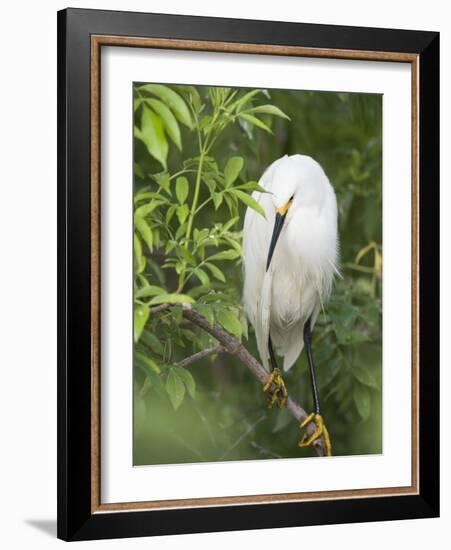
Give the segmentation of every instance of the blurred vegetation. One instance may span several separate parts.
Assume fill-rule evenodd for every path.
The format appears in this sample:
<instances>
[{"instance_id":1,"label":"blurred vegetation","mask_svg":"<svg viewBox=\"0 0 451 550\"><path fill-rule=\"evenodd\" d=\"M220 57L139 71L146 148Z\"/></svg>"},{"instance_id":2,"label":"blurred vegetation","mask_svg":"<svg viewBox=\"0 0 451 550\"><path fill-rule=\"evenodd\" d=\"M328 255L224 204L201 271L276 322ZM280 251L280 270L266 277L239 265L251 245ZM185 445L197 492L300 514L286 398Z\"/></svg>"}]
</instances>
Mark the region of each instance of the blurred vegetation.
<instances>
[{"instance_id":1,"label":"blurred vegetation","mask_svg":"<svg viewBox=\"0 0 451 550\"><path fill-rule=\"evenodd\" d=\"M313 450L297 448L302 432L286 410L268 410L260 384L236 358L220 354L182 368L177 365L183 358L217 343L207 334L181 319L181 304L186 303L242 340L251 353L258 357L253 330L249 329L241 305L242 280L241 241L245 208L260 209L250 196L265 168L282 154L309 154L323 166L335 189L338 199L342 279L336 279L331 300L315 326L313 343L322 407L336 455L367 454L382 452L382 322L381 299L382 251L382 99L379 95L271 90L230 89L136 83L134 89L135 140L134 145L135 225L134 248L135 277L134 354L134 464L152 464L312 456ZM310 412L313 403L304 353L285 378L290 394ZM174 304L169 310L152 314L151 308L168 301Z\"/></svg>"}]
</instances>

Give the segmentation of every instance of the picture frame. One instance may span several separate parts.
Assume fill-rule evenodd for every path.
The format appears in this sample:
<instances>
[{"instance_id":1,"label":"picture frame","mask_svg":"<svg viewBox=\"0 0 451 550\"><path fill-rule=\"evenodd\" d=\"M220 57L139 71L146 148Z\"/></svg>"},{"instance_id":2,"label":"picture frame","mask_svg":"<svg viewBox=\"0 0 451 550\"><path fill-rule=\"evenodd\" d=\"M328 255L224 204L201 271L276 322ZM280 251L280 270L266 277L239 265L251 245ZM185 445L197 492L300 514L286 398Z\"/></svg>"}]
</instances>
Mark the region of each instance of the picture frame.
<instances>
[{"instance_id":1,"label":"picture frame","mask_svg":"<svg viewBox=\"0 0 451 550\"><path fill-rule=\"evenodd\" d=\"M324 524L436 517L439 513L439 102L439 33L430 32L337 26L77 9L58 11L58 537L65 540L80 540L268 528ZM102 281L100 266L101 163L100 102L101 48L112 46L116 48L140 48L321 59L338 59L392 62L410 64L412 77L411 84L412 125L411 140L412 320L412 389L411 445L412 474L410 486L248 496L233 495L219 499L183 499L153 503L121 502L101 503L100 414L100 292Z\"/></svg>"}]
</instances>

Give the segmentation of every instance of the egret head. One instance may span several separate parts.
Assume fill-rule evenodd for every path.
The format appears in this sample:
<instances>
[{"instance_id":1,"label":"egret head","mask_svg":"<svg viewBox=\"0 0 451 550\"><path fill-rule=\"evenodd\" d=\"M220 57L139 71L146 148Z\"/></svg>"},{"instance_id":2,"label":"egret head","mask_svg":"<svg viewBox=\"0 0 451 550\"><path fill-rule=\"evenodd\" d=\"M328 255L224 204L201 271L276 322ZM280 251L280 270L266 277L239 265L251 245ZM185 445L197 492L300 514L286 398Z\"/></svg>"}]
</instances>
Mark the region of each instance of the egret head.
<instances>
[{"instance_id":1,"label":"egret head","mask_svg":"<svg viewBox=\"0 0 451 550\"><path fill-rule=\"evenodd\" d=\"M327 190L328 180L320 165L311 157L299 155L283 157L274 163L268 176L269 180L267 188L271 194L275 213L275 221L267 259L266 269L268 270L278 240L284 224L288 224L298 209L304 207L321 208Z\"/></svg>"}]
</instances>

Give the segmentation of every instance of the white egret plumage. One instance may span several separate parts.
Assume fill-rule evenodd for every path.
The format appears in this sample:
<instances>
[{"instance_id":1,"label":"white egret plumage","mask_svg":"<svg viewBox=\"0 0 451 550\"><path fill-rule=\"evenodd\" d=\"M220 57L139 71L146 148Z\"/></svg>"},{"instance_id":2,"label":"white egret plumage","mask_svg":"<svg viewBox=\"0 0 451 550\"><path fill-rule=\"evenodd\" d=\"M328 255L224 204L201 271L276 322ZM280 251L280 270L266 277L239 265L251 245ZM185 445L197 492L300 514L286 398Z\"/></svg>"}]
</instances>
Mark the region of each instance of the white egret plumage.
<instances>
[{"instance_id":1,"label":"white egret plumage","mask_svg":"<svg viewBox=\"0 0 451 550\"><path fill-rule=\"evenodd\" d=\"M287 394L275 355L282 356L285 372L293 366L305 346L310 370L315 411L302 426L313 420L318 427L313 437L302 439L300 446L308 446L323 434L331 455L330 441L321 414L311 347L311 332L319 314L330 296L334 277L337 272L338 252L337 207L335 193L322 167L311 157L303 155L284 156L271 164L258 182L266 192L254 191L253 198L263 207L265 218L251 208L247 209L244 224L243 244L244 254L244 303L247 315L255 331L259 353L263 364L271 374L269 382L264 388L273 390L271 404L277 401L283 407Z\"/></svg>"}]
</instances>

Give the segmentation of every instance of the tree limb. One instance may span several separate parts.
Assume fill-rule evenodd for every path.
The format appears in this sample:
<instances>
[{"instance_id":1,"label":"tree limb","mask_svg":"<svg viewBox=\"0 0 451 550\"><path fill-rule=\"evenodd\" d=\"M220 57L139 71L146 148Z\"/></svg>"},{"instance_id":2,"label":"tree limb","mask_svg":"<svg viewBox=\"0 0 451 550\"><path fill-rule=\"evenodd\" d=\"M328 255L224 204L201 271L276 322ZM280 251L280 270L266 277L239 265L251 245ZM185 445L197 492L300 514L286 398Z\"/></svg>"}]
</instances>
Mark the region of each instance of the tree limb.
<instances>
[{"instance_id":1,"label":"tree limb","mask_svg":"<svg viewBox=\"0 0 451 550\"><path fill-rule=\"evenodd\" d=\"M157 313L168 309L174 304L165 303L158 305L151 308L150 307L150 311L152 314Z\"/></svg>"},{"instance_id":2,"label":"tree limb","mask_svg":"<svg viewBox=\"0 0 451 550\"><path fill-rule=\"evenodd\" d=\"M268 380L269 374L266 370L248 351L239 340L226 331L218 324L211 325L207 319L189 306L183 306L183 315L187 320L201 328L212 336L220 343L223 350L238 357L241 361L264 386ZM304 409L294 400L289 395L285 407L299 423L302 423L308 415ZM313 445L318 456L326 456L326 449L324 440L321 436ZM151 308L151 313L155 313L163 311L170 308L173 304L166 303ZM316 425L312 422L306 426L306 432L310 436L316 431ZM194 358L193 356L186 359ZM205 352L198 352L202 354Z\"/></svg>"},{"instance_id":3,"label":"tree limb","mask_svg":"<svg viewBox=\"0 0 451 550\"><path fill-rule=\"evenodd\" d=\"M211 325L208 320L193 309L185 306L183 309L183 316L192 323L201 328L212 336L221 344L225 351L238 357L241 361L263 385L268 381L269 374L264 368L248 351L239 340L227 332L218 324ZM300 423L308 416L305 410L294 400L289 396L286 403L286 408L296 420ZM315 450L319 456L325 456L326 452L325 446L323 438L319 438L314 444ZM307 434L310 436L316 431L316 425L312 422L306 426Z\"/></svg>"},{"instance_id":4,"label":"tree limb","mask_svg":"<svg viewBox=\"0 0 451 550\"><path fill-rule=\"evenodd\" d=\"M199 361L210 355L217 354L226 350L222 345L218 345L198 352L181 360L178 365L179 367L184 368L191 364Z\"/></svg>"}]
</instances>

